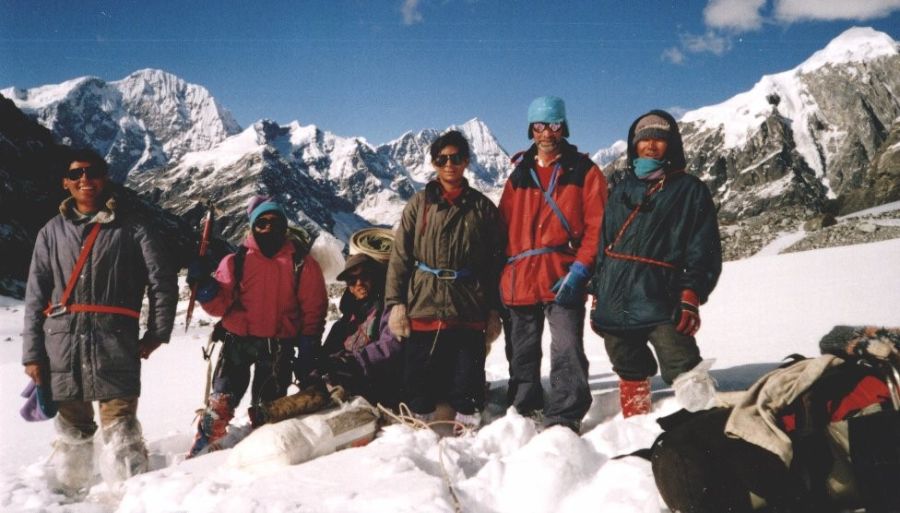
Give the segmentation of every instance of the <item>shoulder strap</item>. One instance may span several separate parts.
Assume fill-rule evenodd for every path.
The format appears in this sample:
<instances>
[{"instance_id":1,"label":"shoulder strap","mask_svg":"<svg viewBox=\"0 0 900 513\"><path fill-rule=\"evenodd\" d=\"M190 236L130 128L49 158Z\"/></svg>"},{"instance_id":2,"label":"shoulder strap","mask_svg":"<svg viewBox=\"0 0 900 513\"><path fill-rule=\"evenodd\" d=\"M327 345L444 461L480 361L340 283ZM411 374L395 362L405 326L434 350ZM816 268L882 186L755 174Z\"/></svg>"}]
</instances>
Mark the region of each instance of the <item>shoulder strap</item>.
<instances>
[{"instance_id":1,"label":"shoulder strap","mask_svg":"<svg viewBox=\"0 0 900 513\"><path fill-rule=\"evenodd\" d=\"M243 270L247 252L247 247L242 245L238 249L234 254L234 274L235 286L234 288L236 296L238 294L243 275Z\"/></svg>"},{"instance_id":2,"label":"shoulder strap","mask_svg":"<svg viewBox=\"0 0 900 513\"><path fill-rule=\"evenodd\" d=\"M292 239L291 240L294 247L293 259L294 289L295 295L298 290L301 276L307 253L306 248L299 242Z\"/></svg>"},{"instance_id":3,"label":"shoulder strap","mask_svg":"<svg viewBox=\"0 0 900 513\"><path fill-rule=\"evenodd\" d=\"M66 306L80 275L81 270L84 266L98 235L102 225L99 223L95 223L88 235L84 243L80 254L70 275L65 289L59 301L58 305L64 312ZM49 316L54 312L54 306L51 301L44 313Z\"/></svg>"},{"instance_id":4,"label":"shoulder strap","mask_svg":"<svg viewBox=\"0 0 900 513\"><path fill-rule=\"evenodd\" d=\"M553 211L560 221L570 240L576 240L573 236L568 222L560 208L551 195L555 189L558 179L559 172L562 166L557 162L554 166L550 179L548 189L544 190L533 166L530 170L531 176L537 187L542 191L544 199L548 205Z\"/></svg>"}]
</instances>

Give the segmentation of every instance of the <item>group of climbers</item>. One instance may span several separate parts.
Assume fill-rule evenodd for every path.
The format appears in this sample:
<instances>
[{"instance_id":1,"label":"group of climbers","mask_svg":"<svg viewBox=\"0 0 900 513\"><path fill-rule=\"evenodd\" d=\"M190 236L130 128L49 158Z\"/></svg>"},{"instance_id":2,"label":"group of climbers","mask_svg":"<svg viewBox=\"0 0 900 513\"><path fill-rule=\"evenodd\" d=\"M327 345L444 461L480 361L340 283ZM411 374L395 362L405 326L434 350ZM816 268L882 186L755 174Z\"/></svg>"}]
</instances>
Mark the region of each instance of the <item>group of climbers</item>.
<instances>
[{"instance_id":1,"label":"group of climbers","mask_svg":"<svg viewBox=\"0 0 900 513\"><path fill-rule=\"evenodd\" d=\"M697 179L684 173L684 155L676 124L668 114L655 111L640 117L631 131L629 150L634 169L610 196L601 170L567 141L570 130L563 99L545 95L528 106L528 136L535 143L516 157L498 207L463 178L472 154L467 140L456 130L441 135L429 148L436 177L410 199L396 230L389 262L353 254L339 278L348 284L340 305L342 316L322 343L328 300L321 268L305 247L291 238L285 208L271 197L256 197L248 207L249 231L239 250L217 262L203 256L190 265L187 276L204 311L220 318L215 337L222 341L191 456L216 446L249 386L253 405L283 397L294 380L304 387L327 381L386 405L406 404L421 420L433 418L438 403L449 403L462 426L478 427L485 400L484 362L490 344L506 326L506 352L510 366L509 401L521 414L578 431L591 402L583 338L586 293L600 297L590 323L605 336L614 367L623 379L622 395L627 414L645 412L650 398L646 379L656 372L655 362L643 342L649 339L658 352L667 382L693 369L700 361L693 335L699 325L697 306L709 296L720 270L719 244L710 194ZM110 434L120 431L132 453L144 454L136 415L140 361L170 337L176 299L175 270L146 226L117 204L107 185L106 163L92 151L71 157L62 182L72 196L38 237L28 283L24 361L26 374L58 403L60 439L75 448L96 431L90 401L100 401L101 425ZM540 379L542 330L546 319L551 335L551 390L546 406ZM151 301L147 334L138 339L138 313L143 290ZM130 455L130 473L146 467L145 459ZM95 354L94 343L109 349Z\"/></svg>"},{"instance_id":2,"label":"group of climbers","mask_svg":"<svg viewBox=\"0 0 900 513\"><path fill-rule=\"evenodd\" d=\"M497 207L463 177L473 155L464 135L454 130L439 136L429 148L435 177L410 199L397 226L389 259L353 253L337 279L347 284L339 305L341 316L323 340L328 301L322 269L306 246L292 237L285 208L273 198L260 196L248 204L249 231L239 250L217 262L203 256L189 265L188 278L204 311L221 319L214 334L222 343L190 456L216 449L249 386L253 406L284 397L293 381L303 387L336 386L391 408L403 403L421 421L434 420L439 402L449 404L460 427L478 428L485 403L485 359L490 346L503 329L509 369L508 404L547 428L559 425L578 433L592 401L583 333L588 293L594 297L589 326L601 336L619 383L622 412L626 417L650 412L650 379L658 370L686 411L706 411L717 405L714 387L694 336L700 327L700 308L715 287L723 265L719 232L711 192L699 179L685 172L686 160L677 122L667 112L655 110L638 117L628 131L627 168L611 187L599 167L567 141L570 129L563 99L547 95L534 100L528 110L528 136L535 143L513 158L513 167ZM79 152L70 159L61 182L71 195L37 237L27 288L23 364L38 390L58 405L58 481L70 490L82 487L92 471L89 461L96 426L91 401L97 401L110 474L121 479L147 469L147 455L136 414L140 385L140 362L171 336L177 292L175 271L147 226L118 205L107 187L106 163L93 152ZM550 331L550 385L547 400L541 383L542 337L545 319ZM146 335L138 338L138 318L144 294L150 303ZM727 414L709 415L699 428L718 432ZM744 446L725 445L724 451L742 451ZM655 457L674 459L662 449Z\"/></svg>"}]
</instances>

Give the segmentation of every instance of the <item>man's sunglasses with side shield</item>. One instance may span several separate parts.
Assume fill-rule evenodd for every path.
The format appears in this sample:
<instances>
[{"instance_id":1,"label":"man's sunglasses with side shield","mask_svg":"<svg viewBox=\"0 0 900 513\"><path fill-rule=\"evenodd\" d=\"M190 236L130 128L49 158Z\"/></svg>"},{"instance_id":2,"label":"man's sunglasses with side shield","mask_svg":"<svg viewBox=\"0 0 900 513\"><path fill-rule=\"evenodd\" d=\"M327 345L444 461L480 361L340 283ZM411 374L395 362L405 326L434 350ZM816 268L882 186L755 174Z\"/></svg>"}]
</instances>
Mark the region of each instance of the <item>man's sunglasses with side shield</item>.
<instances>
[{"instance_id":1,"label":"man's sunglasses with side shield","mask_svg":"<svg viewBox=\"0 0 900 513\"><path fill-rule=\"evenodd\" d=\"M459 165L463 163L464 157L459 153L454 153L448 155L442 154L437 156L433 161L437 166L442 167L446 165L449 162L454 165Z\"/></svg>"},{"instance_id":2,"label":"man's sunglasses with side shield","mask_svg":"<svg viewBox=\"0 0 900 513\"><path fill-rule=\"evenodd\" d=\"M552 123L534 122L532 124L532 128L536 133L540 133L549 128L550 132L558 132L562 129L563 123Z\"/></svg>"},{"instance_id":3,"label":"man's sunglasses with side shield","mask_svg":"<svg viewBox=\"0 0 900 513\"><path fill-rule=\"evenodd\" d=\"M106 172L100 168L92 166L86 166L84 167L78 167L69 169L64 173L64 177L69 180L75 181L80 179L84 174L89 179L97 179L105 176Z\"/></svg>"}]
</instances>

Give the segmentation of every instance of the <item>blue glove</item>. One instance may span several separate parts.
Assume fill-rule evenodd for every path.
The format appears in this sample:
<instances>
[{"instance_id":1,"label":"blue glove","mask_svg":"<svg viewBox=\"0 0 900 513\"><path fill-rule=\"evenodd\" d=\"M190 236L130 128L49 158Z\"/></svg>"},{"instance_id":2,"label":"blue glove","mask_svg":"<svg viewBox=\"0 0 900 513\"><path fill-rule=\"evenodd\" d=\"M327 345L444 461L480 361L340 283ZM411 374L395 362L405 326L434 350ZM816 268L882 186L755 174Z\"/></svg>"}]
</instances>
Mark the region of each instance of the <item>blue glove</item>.
<instances>
[{"instance_id":1,"label":"blue glove","mask_svg":"<svg viewBox=\"0 0 900 513\"><path fill-rule=\"evenodd\" d=\"M200 303L207 303L216 297L220 288L219 282L214 279L210 279L207 283L202 283L198 286L196 298Z\"/></svg>"},{"instance_id":2,"label":"blue glove","mask_svg":"<svg viewBox=\"0 0 900 513\"><path fill-rule=\"evenodd\" d=\"M211 281L215 281L211 275L216 270L216 265L208 255L204 255L198 257L189 264L187 270L187 275L186 280L189 286L193 287L196 284L201 287Z\"/></svg>"},{"instance_id":3,"label":"blue glove","mask_svg":"<svg viewBox=\"0 0 900 513\"><path fill-rule=\"evenodd\" d=\"M583 305L585 301L585 285L589 277L588 269L584 265L575 260L571 265L567 274L555 283L550 292L556 292L555 303L563 306L572 307Z\"/></svg>"},{"instance_id":4,"label":"blue glove","mask_svg":"<svg viewBox=\"0 0 900 513\"><path fill-rule=\"evenodd\" d=\"M308 385L310 381L310 376L317 367L318 354L321 344L318 338L310 335L300 335L296 344L298 351L293 363L293 370L295 378L302 386Z\"/></svg>"}]
</instances>

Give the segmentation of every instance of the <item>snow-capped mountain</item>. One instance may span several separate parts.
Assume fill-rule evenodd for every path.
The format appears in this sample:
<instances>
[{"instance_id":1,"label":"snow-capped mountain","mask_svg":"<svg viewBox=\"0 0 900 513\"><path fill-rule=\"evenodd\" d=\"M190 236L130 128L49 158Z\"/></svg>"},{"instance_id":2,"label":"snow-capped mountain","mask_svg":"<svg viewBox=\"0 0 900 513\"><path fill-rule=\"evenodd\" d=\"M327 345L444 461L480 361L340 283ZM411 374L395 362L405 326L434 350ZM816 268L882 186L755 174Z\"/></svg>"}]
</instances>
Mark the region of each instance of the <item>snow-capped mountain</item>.
<instances>
[{"instance_id":1,"label":"snow-capped mountain","mask_svg":"<svg viewBox=\"0 0 900 513\"><path fill-rule=\"evenodd\" d=\"M158 70L144 68L121 80L108 82L96 77L81 77L58 84L26 89L11 87L0 90L0 94L12 99L16 106L53 132L61 143L68 145L95 148L110 161L112 180L123 183L129 174L163 167L189 152L205 150L241 130L228 111L221 107L205 88L187 82L171 74Z\"/></svg>"},{"instance_id":2,"label":"snow-capped mountain","mask_svg":"<svg viewBox=\"0 0 900 513\"><path fill-rule=\"evenodd\" d=\"M461 125L450 126L444 131L459 130L469 142L472 155L469 165L467 176L473 186L489 196L498 198L506 178L512 169L509 155L501 146L486 124L475 117ZM420 188L434 177L434 171L430 162L429 145L444 132L434 129L425 129L417 133L407 132L397 139L378 147L378 153L392 161L413 180L416 188Z\"/></svg>"},{"instance_id":3,"label":"snow-capped mountain","mask_svg":"<svg viewBox=\"0 0 900 513\"><path fill-rule=\"evenodd\" d=\"M57 206L68 194L60 186L60 169L67 164L66 147L57 144L53 133L27 116L8 99L0 95L0 193L0 295L24 296L26 278L36 236L41 227L58 212ZM144 219L161 238L169 253L178 265L185 265L196 252L195 229L184 220L139 197L133 190L114 184L110 185L119 199L120 208L129 210L135 216Z\"/></svg>"},{"instance_id":4,"label":"snow-capped mountain","mask_svg":"<svg viewBox=\"0 0 900 513\"><path fill-rule=\"evenodd\" d=\"M896 91L900 91L900 45L887 35L869 28L851 28L840 35L793 70L765 76L751 89L719 104L688 112L680 119L690 170L709 184L721 205L720 216L727 220L755 215L774 207L797 205L821 211L828 199L837 199L839 208L849 211L900 198L896 185L897 137L900 121L900 104ZM882 166L893 169L894 179L881 186L875 184L885 171ZM861 200L860 191L869 189Z\"/></svg>"},{"instance_id":5,"label":"snow-capped mountain","mask_svg":"<svg viewBox=\"0 0 900 513\"><path fill-rule=\"evenodd\" d=\"M364 143L358 140L338 138L313 126L301 127L297 122L283 127L270 120L262 120L206 151L189 153L169 168L131 176L127 184L167 209L179 215L192 215L204 201L212 201L217 211L217 232L232 242L240 242L246 229L246 203L256 194L269 194L277 197L286 207L294 223L301 224L316 234L323 230L339 234L345 240L352 231L368 224L353 213L353 203L335 193L334 182L343 185L348 196L365 195L365 180L360 183L353 180L353 166L360 162L354 141Z\"/></svg>"},{"instance_id":6,"label":"snow-capped mountain","mask_svg":"<svg viewBox=\"0 0 900 513\"><path fill-rule=\"evenodd\" d=\"M602 148L592 155L591 159L599 166L602 168L622 157L627 151L627 143L623 140L618 140L610 146L606 148Z\"/></svg>"},{"instance_id":7,"label":"snow-capped mountain","mask_svg":"<svg viewBox=\"0 0 900 513\"><path fill-rule=\"evenodd\" d=\"M304 225L317 233L324 229L345 242L353 231L369 224L391 225L397 221L407 201L433 174L427 148L441 132L432 128L415 134L408 132L396 140L376 148L360 137L341 137L312 125L301 125L296 121L283 126L268 120L263 120L205 151L188 153L172 166L155 172L131 175L128 184L177 214L189 216L200 200L214 199L219 211L220 233L233 242L240 240L246 225L245 204L254 194L272 194L287 205L293 221ZM508 156L485 125L476 118L457 127L471 142L473 154L467 174L476 188L498 197L509 171Z\"/></svg>"},{"instance_id":8,"label":"snow-capped mountain","mask_svg":"<svg viewBox=\"0 0 900 513\"><path fill-rule=\"evenodd\" d=\"M720 208L719 217L725 224L762 215L799 216L799 220L824 213L846 213L900 199L900 85L900 45L888 35L869 28L856 27L847 30L793 69L761 78L752 89L718 104L686 112L679 122L684 139L689 171L708 183ZM605 169L608 173L625 165L623 155Z\"/></svg>"}]
</instances>

